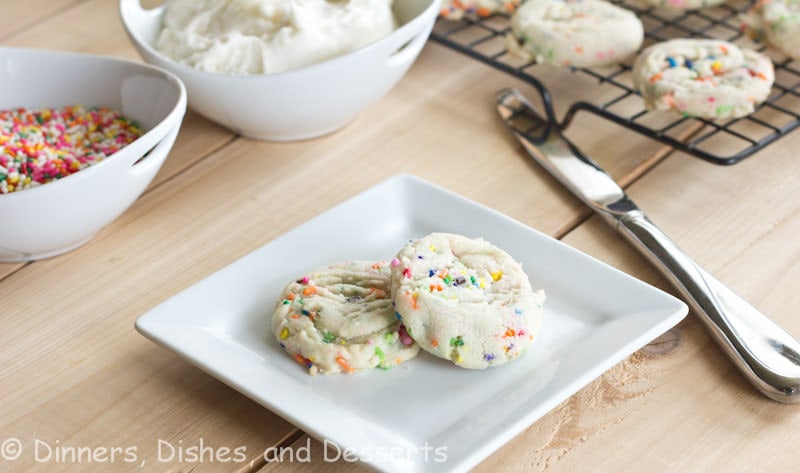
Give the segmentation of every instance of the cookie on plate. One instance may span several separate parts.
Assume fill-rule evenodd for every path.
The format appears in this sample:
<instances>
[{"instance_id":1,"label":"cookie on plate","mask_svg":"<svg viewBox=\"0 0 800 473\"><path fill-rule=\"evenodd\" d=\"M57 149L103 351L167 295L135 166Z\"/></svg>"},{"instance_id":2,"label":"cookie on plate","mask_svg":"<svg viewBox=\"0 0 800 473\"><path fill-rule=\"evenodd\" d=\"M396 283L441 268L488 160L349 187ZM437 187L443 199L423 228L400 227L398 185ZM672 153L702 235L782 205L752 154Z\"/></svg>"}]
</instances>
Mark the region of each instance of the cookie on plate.
<instances>
[{"instance_id":1,"label":"cookie on plate","mask_svg":"<svg viewBox=\"0 0 800 473\"><path fill-rule=\"evenodd\" d=\"M386 262L351 261L322 267L288 284L280 296L274 313L272 329L282 348L308 369L310 374L350 372L377 367L390 368L417 355L419 348L408 335L395 315L390 290L390 269Z\"/></svg>"},{"instance_id":2,"label":"cookie on plate","mask_svg":"<svg viewBox=\"0 0 800 473\"><path fill-rule=\"evenodd\" d=\"M641 47L644 36L643 24L634 13L603 0L529 0L521 5L511 17L511 30L505 39L509 52L523 59L560 66L583 67L601 67L621 62L632 55Z\"/></svg>"},{"instance_id":3,"label":"cookie on plate","mask_svg":"<svg viewBox=\"0 0 800 473\"><path fill-rule=\"evenodd\" d=\"M482 239L471 239L460 235L445 233L433 233L408 243L391 263L393 292L395 307L410 335L425 351L465 368L479 369L501 365L518 357L533 343L540 331L542 320L542 307L545 297L543 291L534 291L521 265L503 250Z\"/></svg>"},{"instance_id":4,"label":"cookie on plate","mask_svg":"<svg viewBox=\"0 0 800 473\"><path fill-rule=\"evenodd\" d=\"M453 20L458 20L462 18L466 15L476 15L482 17L487 17L500 12L513 12L520 2L520 0L443 0L441 5L440 16L446 19Z\"/></svg>"},{"instance_id":5,"label":"cookie on plate","mask_svg":"<svg viewBox=\"0 0 800 473\"><path fill-rule=\"evenodd\" d=\"M764 39L772 46L780 50L795 60L800 60L800 0L760 0L747 13L741 16L744 28L749 35L756 39Z\"/></svg>"},{"instance_id":6,"label":"cookie on plate","mask_svg":"<svg viewBox=\"0 0 800 473\"><path fill-rule=\"evenodd\" d=\"M774 79L774 70L771 60L766 56L753 50L743 49L729 42L710 39L676 39L652 45L643 51L635 61L632 73L634 86L641 94L648 110L673 110L685 115L710 119L736 118L748 115L769 96Z\"/></svg>"}]
</instances>

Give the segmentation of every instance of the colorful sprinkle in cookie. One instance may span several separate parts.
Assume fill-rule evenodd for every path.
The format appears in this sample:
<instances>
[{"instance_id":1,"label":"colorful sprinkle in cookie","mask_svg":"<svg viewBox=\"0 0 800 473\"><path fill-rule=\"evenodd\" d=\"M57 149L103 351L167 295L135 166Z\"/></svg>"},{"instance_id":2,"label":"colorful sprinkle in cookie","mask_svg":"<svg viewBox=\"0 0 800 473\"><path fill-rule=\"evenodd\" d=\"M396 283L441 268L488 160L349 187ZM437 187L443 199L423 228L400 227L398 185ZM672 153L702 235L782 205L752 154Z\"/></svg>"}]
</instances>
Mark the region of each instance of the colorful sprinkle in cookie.
<instances>
[{"instance_id":1,"label":"colorful sprinkle in cookie","mask_svg":"<svg viewBox=\"0 0 800 473\"><path fill-rule=\"evenodd\" d=\"M542 320L542 307L545 297L542 291L533 292L528 278L520 266L509 254L486 241L447 233L434 233L408 243L391 263L395 308L411 336L425 351L465 368L479 369L501 365L520 356L533 342L539 334Z\"/></svg>"},{"instance_id":2,"label":"colorful sprinkle in cookie","mask_svg":"<svg viewBox=\"0 0 800 473\"><path fill-rule=\"evenodd\" d=\"M453 20L458 20L462 18L466 15L476 15L482 17L487 17L497 13L503 12L510 13L514 11L519 4L521 0L443 0L440 12L440 16L446 19Z\"/></svg>"},{"instance_id":3,"label":"colorful sprinkle in cookie","mask_svg":"<svg viewBox=\"0 0 800 473\"><path fill-rule=\"evenodd\" d=\"M137 139L143 133L136 124L124 117L120 112L105 108L87 108L77 105L68 107L39 109L34 110L22 108L0 111L0 194L6 194L42 185L75 173L101 161Z\"/></svg>"},{"instance_id":4,"label":"colorful sprinkle in cookie","mask_svg":"<svg viewBox=\"0 0 800 473\"><path fill-rule=\"evenodd\" d=\"M643 51L634 64L632 75L635 88L640 92L648 110L673 110L688 116L713 119L742 117L753 112L756 106L769 96L774 79L774 68L769 58L755 51L740 48L729 42L707 39L677 39L655 44Z\"/></svg>"},{"instance_id":5,"label":"colorful sprinkle in cookie","mask_svg":"<svg viewBox=\"0 0 800 473\"><path fill-rule=\"evenodd\" d=\"M796 60L800 60L800 0L760 0L745 14L741 16L744 30L754 39L763 40Z\"/></svg>"},{"instance_id":6,"label":"colorful sprinkle in cookie","mask_svg":"<svg viewBox=\"0 0 800 473\"><path fill-rule=\"evenodd\" d=\"M386 262L351 261L320 268L288 284L279 299L273 316L273 331L281 346L299 363L308 368L310 374L351 372L377 367L386 369L399 364L417 355L419 348L408 335L401 323L395 316L390 291L390 269Z\"/></svg>"},{"instance_id":7,"label":"colorful sprinkle in cookie","mask_svg":"<svg viewBox=\"0 0 800 473\"><path fill-rule=\"evenodd\" d=\"M642 45L644 34L643 25L634 13L603 0L529 0L521 5L511 17L511 30L506 39L509 52L523 59L560 66L583 67L601 67L621 62L635 53Z\"/></svg>"}]
</instances>

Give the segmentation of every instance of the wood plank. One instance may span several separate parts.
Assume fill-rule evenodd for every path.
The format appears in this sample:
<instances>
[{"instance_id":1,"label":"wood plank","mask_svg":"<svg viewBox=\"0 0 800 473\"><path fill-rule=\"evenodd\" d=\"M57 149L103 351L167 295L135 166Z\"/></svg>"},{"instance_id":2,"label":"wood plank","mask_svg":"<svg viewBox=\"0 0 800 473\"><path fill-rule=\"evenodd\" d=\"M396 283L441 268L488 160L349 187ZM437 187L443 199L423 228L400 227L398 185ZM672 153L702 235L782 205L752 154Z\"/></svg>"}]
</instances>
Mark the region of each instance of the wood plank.
<instances>
[{"instance_id":1,"label":"wood plank","mask_svg":"<svg viewBox=\"0 0 800 473\"><path fill-rule=\"evenodd\" d=\"M143 400L155 403L154 395L131 396L126 389L98 393L97 386L121 384L120 371L138 357L165 356L163 363L175 357L143 341L132 329L133 320L151 306L335 204L396 172L413 172L553 233L579 208L550 192L526 161L517 159L515 146L493 114L492 95L508 80L493 71L473 65L439 47L429 47L412 73L386 98L345 129L322 139L296 143L265 143L239 139L144 195L129 210L90 243L66 255L29 265L2 281L0 297L10 309L0 314L3 324L0 384L16 387L0 404L0 435L46 434L72 441L99 439L121 445L150 430L155 417L165 424L158 434L177 439L189 432L219 431L218 442L239 440L239 431L260 432L247 437L248 451L263 450L292 428L254 404L242 418L231 419L220 428L196 414L213 409L202 398L159 398L158 416L141 416ZM147 385L169 392L176 383L160 375L159 364L124 373L128 388ZM212 397L238 396L183 363L174 368L209 390ZM463 74L454 91L435 79L448 69ZM90 406L64 417L62 406L83 398ZM143 457L154 458L153 444L141 446ZM59 418L59 428L50 430L44 420ZM114 423L121 428L99 434Z\"/></svg>"}]
</instances>

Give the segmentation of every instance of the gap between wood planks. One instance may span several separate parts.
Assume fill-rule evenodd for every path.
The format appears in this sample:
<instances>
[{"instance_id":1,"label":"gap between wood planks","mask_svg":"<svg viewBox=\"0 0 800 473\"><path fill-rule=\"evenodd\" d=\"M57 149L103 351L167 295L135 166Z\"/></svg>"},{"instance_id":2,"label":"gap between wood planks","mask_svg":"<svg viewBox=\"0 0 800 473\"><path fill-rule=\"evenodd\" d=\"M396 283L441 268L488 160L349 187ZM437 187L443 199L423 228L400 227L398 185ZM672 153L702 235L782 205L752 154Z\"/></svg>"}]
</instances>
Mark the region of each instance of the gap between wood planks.
<instances>
[{"instance_id":1,"label":"gap between wood planks","mask_svg":"<svg viewBox=\"0 0 800 473\"><path fill-rule=\"evenodd\" d=\"M86 3L90 0L74 0L71 2L65 2L58 8L45 15L30 22L16 25L16 28L8 30L0 34L0 42L5 41L20 33L28 28L33 24L58 16L64 12L71 9L76 6L83 3Z\"/></svg>"},{"instance_id":2,"label":"gap between wood planks","mask_svg":"<svg viewBox=\"0 0 800 473\"><path fill-rule=\"evenodd\" d=\"M256 473L267 465L267 461L264 457L265 448L254 458L250 459L248 464L234 471L234 473ZM284 436L273 445L266 448L280 449L289 447L301 438L307 434L300 429L295 428Z\"/></svg>"},{"instance_id":3,"label":"gap between wood planks","mask_svg":"<svg viewBox=\"0 0 800 473\"><path fill-rule=\"evenodd\" d=\"M200 157L161 181L147 188L138 199L158 189L164 185L169 183L175 178L203 162L222 149L232 144L241 137L234 134L231 138L223 142L218 146L213 148L208 152ZM13 265L4 273L0 268L0 283L9 278L24 268L36 262L32 262L26 262Z\"/></svg>"}]
</instances>

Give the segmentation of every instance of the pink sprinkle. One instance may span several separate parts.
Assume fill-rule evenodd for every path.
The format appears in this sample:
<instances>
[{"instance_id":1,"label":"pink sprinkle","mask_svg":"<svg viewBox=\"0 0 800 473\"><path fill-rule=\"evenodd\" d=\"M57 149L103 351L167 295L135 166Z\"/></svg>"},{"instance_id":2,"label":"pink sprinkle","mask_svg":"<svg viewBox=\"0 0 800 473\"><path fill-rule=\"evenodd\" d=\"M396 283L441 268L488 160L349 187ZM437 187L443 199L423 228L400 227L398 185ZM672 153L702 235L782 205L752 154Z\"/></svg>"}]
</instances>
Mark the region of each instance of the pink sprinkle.
<instances>
[{"instance_id":1,"label":"pink sprinkle","mask_svg":"<svg viewBox=\"0 0 800 473\"><path fill-rule=\"evenodd\" d=\"M405 325L401 325L398 332L401 343L406 346L413 344L413 340L408 333L407 329L406 329Z\"/></svg>"},{"instance_id":2,"label":"pink sprinkle","mask_svg":"<svg viewBox=\"0 0 800 473\"><path fill-rule=\"evenodd\" d=\"M399 266L400 262L399 259L395 258L393 259L392 259L390 263L391 267L395 267Z\"/></svg>"}]
</instances>

